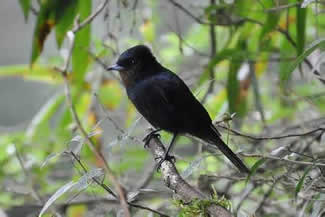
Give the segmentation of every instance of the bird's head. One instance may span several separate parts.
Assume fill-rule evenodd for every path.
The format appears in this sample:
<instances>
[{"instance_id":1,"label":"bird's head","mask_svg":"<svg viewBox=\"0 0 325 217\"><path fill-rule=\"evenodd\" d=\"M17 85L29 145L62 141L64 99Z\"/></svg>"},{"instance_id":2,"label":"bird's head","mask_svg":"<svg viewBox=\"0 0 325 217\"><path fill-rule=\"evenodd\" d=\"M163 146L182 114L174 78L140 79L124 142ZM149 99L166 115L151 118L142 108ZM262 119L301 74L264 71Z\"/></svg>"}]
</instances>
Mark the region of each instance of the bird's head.
<instances>
[{"instance_id":1,"label":"bird's head","mask_svg":"<svg viewBox=\"0 0 325 217\"><path fill-rule=\"evenodd\" d=\"M121 77L123 82L126 87L130 87L137 83L137 81L145 79L149 77L158 72L159 72L158 67L162 66L158 63L148 47L144 45L138 45L128 49L121 54L115 64L105 69L114 70L118 71Z\"/></svg>"},{"instance_id":2,"label":"bird's head","mask_svg":"<svg viewBox=\"0 0 325 217\"><path fill-rule=\"evenodd\" d=\"M147 46L143 45L138 45L128 49L121 54L115 64L107 68L107 70L115 70L125 74L143 73L144 70L147 65L151 65L154 62L156 62L154 57L150 50Z\"/></svg>"}]
</instances>

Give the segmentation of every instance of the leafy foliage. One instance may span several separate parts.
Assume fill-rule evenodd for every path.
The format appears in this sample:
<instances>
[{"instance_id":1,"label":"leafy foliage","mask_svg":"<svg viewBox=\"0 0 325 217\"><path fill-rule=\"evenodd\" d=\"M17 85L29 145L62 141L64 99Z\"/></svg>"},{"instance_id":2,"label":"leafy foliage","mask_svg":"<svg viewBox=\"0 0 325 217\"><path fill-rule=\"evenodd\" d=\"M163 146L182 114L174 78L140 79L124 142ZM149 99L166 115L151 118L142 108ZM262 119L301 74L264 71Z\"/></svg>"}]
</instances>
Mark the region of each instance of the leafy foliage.
<instances>
[{"instance_id":1,"label":"leafy foliage","mask_svg":"<svg viewBox=\"0 0 325 217\"><path fill-rule=\"evenodd\" d=\"M219 196L214 196L214 197L210 199L206 199L202 200L198 199L192 201L188 203L186 203L180 200L179 201L175 201L176 206L178 206L181 210L178 215L178 217L189 217L200 216L204 217L209 215L208 214L207 209L212 205L216 205L224 207L224 208L229 210L231 209L231 205L230 201L223 197L219 198L217 197Z\"/></svg>"},{"instance_id":2,"label":"leafy foliage","mask_svg":"<svg viewBox=\"0 0 325 217\"><path fill-rule=\"evenodd\" d=\"M56 36L58 47L61 47L64 39L67 32L72 26L72 24L77 14L80 14L80 19L82 20L89 15L91 8L90 0L83 1L77 0L49 0L45 1L41 1L39 13L38 13L36 25L34 31L32 50L31 60L31 64L33 64L42 52L46 38L54 27L56 28ZM78 38L83 37L80 40L84 39L85 40L83 45L85 50L88 47L86 42L89 41L89 36L90 32L89 27L82 32ZM25 0L21 3L24 9L26 15L29 8ZM85 58L80 57L84 62ZM82 53L86 53L83 49ZM80 43L76 43L80 46Z\"/></svg>"},{"instance_id":3,"label":"leafy foliage","mask_svg":"<svg viewBox=\"0 0 325 217\"><path fill-rule=\"evenodd\" d=\"M44 205L40 215L46 214L55 202L59 208L62 202L68 216L86 216L87 211L91 212L92 197L107 196L107 191L99 186L90 184L94 177L102 179L102 169L96 169L84 174L82 166L62 153L73 151L87 167L103 168L105 163L93 154L86 145L87 141L82 135L67 103L67 82L70 88L71 102L87 135L107 160L114 174L136 200L165 211L172 216L193 216L204 215L208 206L215 203L231 210L230 199L238 213L263 216L284 215L281 210L288 210L288 216L306 215L318 216L325 205L319 201L324 199L324 194L318 191L322 186L323 167L315 165L322 163L324 138L322 129L306 135L300 132L307 132L324 125L325 100L322 67L323 62L325 15L316 11L325 9L323 3L312 1L280 1L258 0L218 1L213 4L198 2L194 6L185 1L113 1L96 15L95 0L45 0L41 1L19 0L25 20L36 17L32 41L27 43L32 43L30 66L25 64L0 66L0 79L11 77L22 79L27 82L41 82L53 87L57 90L32 117L26 128L0 135L0 165L0 183L7 188L1 188L0 203L7 209L29 203L40 204L36 199L25 192L35 192L43 196L52 195ZM190 86L199 100L205 99L204 104L212 118L224 128L236 129L221 131L232 150L243 152L242 157L251 168L251 174L247 177L240 176L218 155L204 145L197 148L199 142L191 138L180 138L174 151L177 158L176 166L186 180L193 183L202 175L209 177L203 185L198 184L198 188L209 195L214 188L212 199L195 200L188 204L178 201L174 207L166 203L156 183L160 183L160 174L148 172L153 166L148 153L143 149L142 138L146 131L146 122L142 120L128 100L116 74L106 72L103 68L115 61L119 53L131 46L140 43L149 45L160 62L180 75ZM47 38L54 29L58 50L62 51L53 59L42 56ZM79 194L90 200L73 210L69 202L79 199ZM68 33L94 14L94 19L67 38ZM118 208L107 210L108 216L120 216L123 212ZM286 156L270 155L270 150L286 150ZM105 176L101 181L111 188L114 182ZM132 211L135 216L150 216L146 211ZM162 141L167 144L170 140L168 133L162 133ZM212 50L212 29L215 33L215 54ZM67 56L66 51L74 40L72 55ZM66 77L59 71L67 62ZM17 187L17 191L7 191L11 186ZM277 139L278 135L296 135ZM102 36L97 34L98 29L105 31ZM218 195L231 195L229 200ZM143 201L137 195L143 195L147 199ZM137 189L140 182L142 189Z\"/></svg>"},{"instance_id":4,"label":"leafy foliage","mask_svg":"<svg viewBox=\"0 0 325 217\"><path fill-rule=\"evenodd\" d=\"M31 0L19 0L19 2L23 11L25 18L26 21L28 18L30 8L31 4Z\"/></svg>"}]
</instances>

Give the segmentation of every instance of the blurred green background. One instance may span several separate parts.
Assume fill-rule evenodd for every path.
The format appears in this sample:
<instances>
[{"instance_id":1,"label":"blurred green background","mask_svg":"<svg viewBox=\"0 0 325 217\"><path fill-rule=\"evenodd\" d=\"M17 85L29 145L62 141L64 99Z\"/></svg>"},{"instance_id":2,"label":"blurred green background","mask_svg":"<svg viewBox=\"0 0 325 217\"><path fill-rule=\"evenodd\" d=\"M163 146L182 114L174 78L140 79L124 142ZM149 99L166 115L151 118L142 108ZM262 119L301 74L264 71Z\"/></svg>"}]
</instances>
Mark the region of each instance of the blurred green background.
<instances>
[{"instance_id":1,"label":"blurred green background","mask_svg":"<svg viewBox=\"0 0 325 217\"><path fill-rule=\"evenodd\" d=\"M98 150L104 155L119 181L126 190L129 196L136 193L136 202L161 211L171 216L190 216L171 198L172 192L162 184L160 173L155 172L152 157L143 147L142 139L148 132L149 125L137 112L129 101L116 73L106 72L103 65L111 65L122 51L136 44L147 44L160 62L183 78L206 108L229 146L238 153L253 170L252 177L241 177L226 159L192 138L182 137L173 151L177 159L176 166L186 180L207 194L225 195L232 205L232 212L239 216L319 216L324 208L323 179L322 168L312 163L321 163L325 155L323 133L325 104L324 45L325 23L324 2L287 0L180 1L128 0L115 1L85 0L43 0L3 0L0 10L0 103L0 210L5 210L8 216L37 216L40 210L51 195L71 180L80 186L56 200L55 211L65 216L122 216L121 207L107 199L107 192L95 184L85 186L81 167L65 151L74 151L91 172L103 167L103 162L94 155L86 145L67 104L64 80L57 68L62 68L69 59L68 80L73 104L84 128ZM99 15L75 35L74 49L69 56L69 40L67 33L77 21L82 22L105 3ZM151 212L132 208L132 216L154 216ZM103 182L114 189L110 180L100 172L96 177L101 177ZM162 140L166 145L170 140L170 135L162 133ZM289 161L281 162L283 157Z\"/></svg>"}]
</instances>

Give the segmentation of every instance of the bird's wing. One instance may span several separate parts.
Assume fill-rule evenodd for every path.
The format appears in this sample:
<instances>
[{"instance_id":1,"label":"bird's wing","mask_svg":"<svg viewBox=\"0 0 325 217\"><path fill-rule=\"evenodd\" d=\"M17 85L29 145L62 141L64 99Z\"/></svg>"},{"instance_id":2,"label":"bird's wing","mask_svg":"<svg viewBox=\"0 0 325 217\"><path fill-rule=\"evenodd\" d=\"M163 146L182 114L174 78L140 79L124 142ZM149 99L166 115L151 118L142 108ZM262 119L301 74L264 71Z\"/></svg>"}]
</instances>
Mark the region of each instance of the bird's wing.
<instances>
[{"instance_id":1,"label":"bird's wing","mask_svg":"<svg viewBox=\"0 0 325 217\"><path fill-rule=\"evenodd\" d=\"M212 122L208 114L201 104L198 102L184 82L177 76L169 71L156 76L154 76L139 83L133 90L128 92L130 98L138 110L153 126L173 132L188 133L192 133L192 128L199 128L201 124L207 125ZM197 131L197 129L193 129L193 131Z\"/></svg>"}]
</instances>

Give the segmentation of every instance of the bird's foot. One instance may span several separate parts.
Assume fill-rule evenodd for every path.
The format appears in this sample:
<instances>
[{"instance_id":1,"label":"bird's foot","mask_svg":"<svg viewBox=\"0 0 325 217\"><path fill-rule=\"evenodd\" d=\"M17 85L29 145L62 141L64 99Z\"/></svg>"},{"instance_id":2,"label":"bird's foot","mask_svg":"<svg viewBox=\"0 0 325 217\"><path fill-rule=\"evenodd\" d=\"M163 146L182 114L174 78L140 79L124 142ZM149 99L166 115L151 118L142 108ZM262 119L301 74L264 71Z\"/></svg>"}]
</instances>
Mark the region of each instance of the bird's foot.
<instances>
[{"instance_id":1,"label":"bird's foot","mask_svg":"<svg viewBox=\"0 0 325 217\"><path fill-rule=\"evenodd\" d=\"M158 139L160 138L160 134L156 133L162 130L160 129L156 129L158 130L155 130L151 132L147 135L145 137L142 141L145 143L144 146L145 149L147 147L149 143L152 138L158 138Z\"/></svg>"},{"instance_id":2,"label":"bird's foot","mask_svg":"<svg viewBox=\"0 0 325 217\"><path fill-rule=\"evenodd\" d=\"M157 166L157 171L159 171L161 167L161 165L165 160L166 162L166 160L174 163L176 162L176 158L174 156L170 155L165 155L163 158L159 157L155 158L155 160L159 159L161 160L157 163L156 168Z\"/></svg>"}]
</instances>

